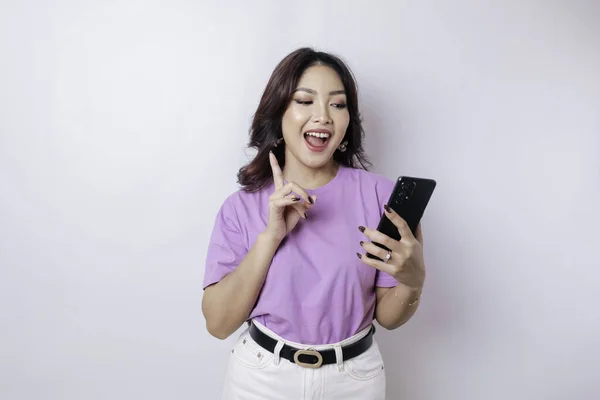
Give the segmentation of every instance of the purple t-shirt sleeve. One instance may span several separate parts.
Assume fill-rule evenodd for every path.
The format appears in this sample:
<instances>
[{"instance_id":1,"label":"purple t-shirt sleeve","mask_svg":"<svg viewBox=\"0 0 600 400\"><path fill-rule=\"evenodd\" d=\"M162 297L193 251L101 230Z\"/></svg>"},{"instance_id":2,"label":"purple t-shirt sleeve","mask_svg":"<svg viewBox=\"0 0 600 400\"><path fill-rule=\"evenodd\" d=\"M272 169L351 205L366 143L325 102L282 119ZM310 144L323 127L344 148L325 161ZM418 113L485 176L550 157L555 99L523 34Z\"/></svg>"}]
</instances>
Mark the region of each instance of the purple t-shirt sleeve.
<instances>
[{"instance_id":1,"label":"purple t-shirt sleeve","mask_svg":"<svg viewBox=\"0 0 600 400\"><path fill-rule=\"evenodd\" d=\"M383 215L383 205L388 201L393 189L395 182L387 179L381 179L377 184L376 189L379 202L380 215ZM392 276L384 272L378 270L376 275L375 287L395 287L398 283Z\"/></svg>"},{"instance_id":2,"label":"purple t-shirt sleeve","mask_svg":"<svg viewBox=\"0 0 600 400\"><path fill-rule=\"evenodd\" d=\"M203 289L218 282L235 269L242 261L248 251L245 245L244 235L242 235L234 208L228 199L220 209L216 217L213 229L208 246L206 262Z\"/></svg>"}]
</instances>

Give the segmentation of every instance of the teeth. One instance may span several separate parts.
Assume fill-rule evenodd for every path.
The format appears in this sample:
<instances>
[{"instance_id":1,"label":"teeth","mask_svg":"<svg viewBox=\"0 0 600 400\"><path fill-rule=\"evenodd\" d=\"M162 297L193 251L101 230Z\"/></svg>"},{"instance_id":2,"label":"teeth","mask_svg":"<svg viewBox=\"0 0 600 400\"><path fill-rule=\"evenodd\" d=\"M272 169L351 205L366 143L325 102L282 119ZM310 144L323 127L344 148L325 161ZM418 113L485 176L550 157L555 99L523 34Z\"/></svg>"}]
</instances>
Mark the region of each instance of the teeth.
<instances>
[{"instance_id":1,"label":"teeth","mask_svg":"<svg viewBox=\"0 0 600 400\"><path fill-rule=\"evenodd\" d=\"M306 135L315 136L313 137L322 138L329 138L330 135L326 133L311 132L307 132Z\"/></svg>"}]
</instances>

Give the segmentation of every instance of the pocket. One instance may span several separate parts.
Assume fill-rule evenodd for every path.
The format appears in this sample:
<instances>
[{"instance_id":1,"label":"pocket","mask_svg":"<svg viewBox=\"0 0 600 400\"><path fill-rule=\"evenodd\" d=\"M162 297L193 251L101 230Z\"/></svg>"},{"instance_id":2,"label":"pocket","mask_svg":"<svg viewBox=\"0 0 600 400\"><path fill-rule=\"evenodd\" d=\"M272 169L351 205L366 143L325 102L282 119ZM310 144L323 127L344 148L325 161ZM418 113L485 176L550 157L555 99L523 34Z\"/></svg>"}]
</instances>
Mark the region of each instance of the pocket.
<instances>
[{"instance_id":1,"label":"pocket","mask_svg":"<svg viewBox=\"0 0 600 400\"><path fill-rule=\"evenodd\" d=\"M273 359L273 354L264 349L253 340L247 331L241 335L232 351L232 356L241 364L249 368L256 369L261 369L267 366Z\"/></svg>"},{"instance_id":2,"label":"pocket","mask_svg":"<svg viewBox=\"0 0 600 400\"><path fill-rule=\"evenodd\" d=\"M373 379L383 374L384 372L384 365L383 358L380 352L377 342L373 341L373 343L367 351L360 355L344 362L344 369L349 376L355 380L364 381Z\"/></svg>"}]
</instances>

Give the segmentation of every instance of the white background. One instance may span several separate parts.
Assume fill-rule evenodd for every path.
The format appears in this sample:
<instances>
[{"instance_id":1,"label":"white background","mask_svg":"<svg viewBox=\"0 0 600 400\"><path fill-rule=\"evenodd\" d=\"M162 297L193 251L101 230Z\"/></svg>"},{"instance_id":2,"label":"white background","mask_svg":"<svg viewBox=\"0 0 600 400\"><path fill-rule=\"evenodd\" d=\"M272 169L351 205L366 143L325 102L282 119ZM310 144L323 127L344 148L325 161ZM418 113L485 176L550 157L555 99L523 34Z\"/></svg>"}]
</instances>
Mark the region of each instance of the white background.
<instances>
[{"instance_id":1,"label":"white background","mask_svg":"<svg viewBox=\"0 0 600 400\"><path fill-rule=\"evenodd\" d=\"M0 398L8 400L218 399L232 338L222 342L207 335L201 311L202 281L207 242L217 209L226 196L237 189L235 174L248 157L244 147L250 121L265 83L279 59L303 44L342 55L357 76L372 168L392 178L402 174L433 177L439 184L423 222L428 279L420 311L407 325L393 332L378 331L387 366L389 399L422 400L591 400L600 398L600 233L600 3L592 1L345 1L327 2L74 1L2 1L0 24Z\"/></svg>"}]
</instances>

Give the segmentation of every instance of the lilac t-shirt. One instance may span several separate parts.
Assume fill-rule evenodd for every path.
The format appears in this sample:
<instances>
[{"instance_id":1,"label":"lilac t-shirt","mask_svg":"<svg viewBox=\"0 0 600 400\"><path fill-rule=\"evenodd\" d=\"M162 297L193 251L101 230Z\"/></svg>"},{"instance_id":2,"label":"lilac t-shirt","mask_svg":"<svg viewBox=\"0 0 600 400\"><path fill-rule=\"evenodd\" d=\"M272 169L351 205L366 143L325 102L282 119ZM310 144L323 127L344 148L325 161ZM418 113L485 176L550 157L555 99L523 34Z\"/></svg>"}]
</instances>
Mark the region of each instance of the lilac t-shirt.
<instances>
[{"instance_id":1,"label":"lilac t-shirt","mask_svg":"<svg viewBox=\"0 0 600 400\"><path fill-rule=\"evenodd\" d=\"M357 252L365 253L358 242L369 240L357 229L360 225L376 229L384 205L393 189L394 182L380 175L362 170L340 166L336 178L320 188L306 192L317 195L317 199L306 220L300 220L298 224L288 235L275 254L257 302L249 317L253 318L287 340L312 345L340 342L367 327L373 321L376 300L375 287L394 287L397 283L394 278L362 263L356 256ZM218 212L209 245L205 273L204 288L219 281L238 266L267 224L269 196L274 192L271 184L257 192L250 193L240 190L227 198Z\"/></svg>"}]
</instances>

